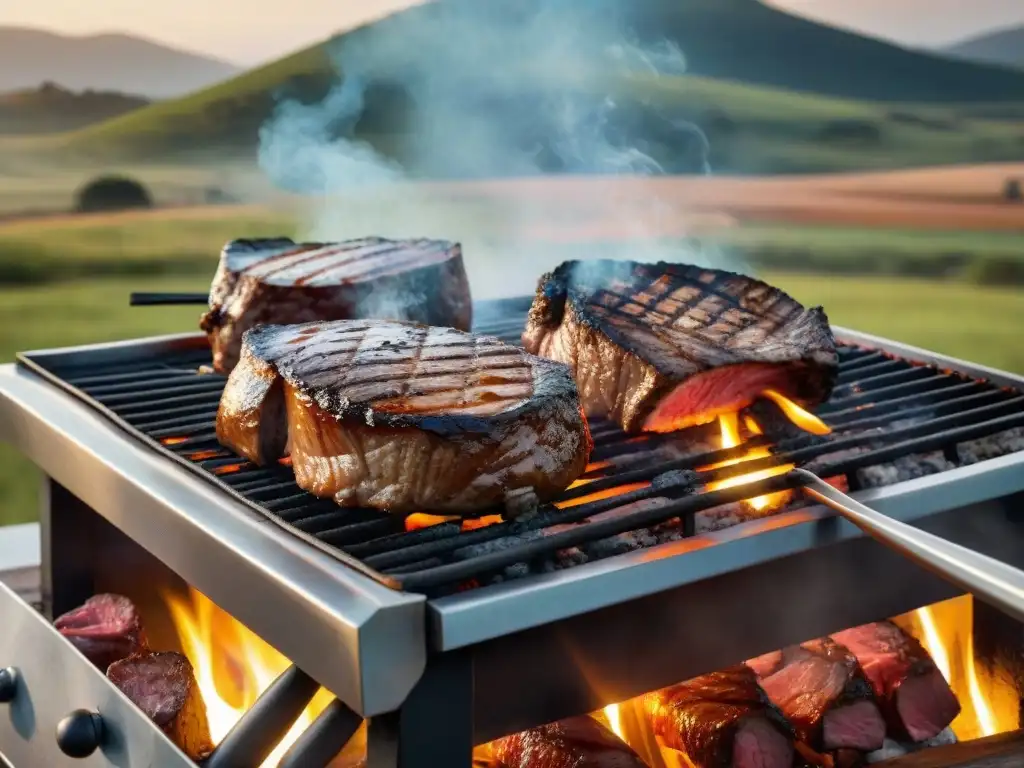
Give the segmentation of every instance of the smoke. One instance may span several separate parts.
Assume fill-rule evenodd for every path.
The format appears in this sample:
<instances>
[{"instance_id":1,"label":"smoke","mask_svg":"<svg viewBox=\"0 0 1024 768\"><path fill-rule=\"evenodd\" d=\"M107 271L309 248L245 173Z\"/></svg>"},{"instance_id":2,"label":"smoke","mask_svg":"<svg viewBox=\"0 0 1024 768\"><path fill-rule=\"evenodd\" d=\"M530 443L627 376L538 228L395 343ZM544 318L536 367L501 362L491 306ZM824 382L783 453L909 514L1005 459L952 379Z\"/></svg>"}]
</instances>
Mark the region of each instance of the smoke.
<instances>
[{"instance_id":1,"label":"smoke","mask_svg":"<svg viewBox=\"0 0 1024 768\"><path fill-rule=\"evenodd\" d=\"M654 98L660 85L686 72L685 57L669 40L643 46L629 29L630 0L444 0L411 9L334 41L331 54L342 81L319 104L283 101L260 131L259 162L264 172L280 187L317 196L318 203L303 235L319 241L380 234L389 237L430 237L462 241L475 297L532 293L537 276L563 259L599 257L684 261L737 269L721 254L681 240L681 211L652 187L634 184L623 190L612 177L708 173L708 143L700 130ZM554 173L570 181L564 189L525 181ZM482 179L509 179L498 186Z\"/></svg>"}]
</instances>

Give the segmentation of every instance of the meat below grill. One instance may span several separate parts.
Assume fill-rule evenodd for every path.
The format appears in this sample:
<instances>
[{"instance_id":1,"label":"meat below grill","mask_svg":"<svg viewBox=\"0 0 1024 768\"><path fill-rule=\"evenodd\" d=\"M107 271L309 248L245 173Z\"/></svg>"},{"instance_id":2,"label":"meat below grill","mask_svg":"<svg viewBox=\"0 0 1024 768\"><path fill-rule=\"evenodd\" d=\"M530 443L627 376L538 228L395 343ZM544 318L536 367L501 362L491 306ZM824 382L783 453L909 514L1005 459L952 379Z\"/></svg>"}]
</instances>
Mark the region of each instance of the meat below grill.
<instances>
[{"instance_id":1,"label":"meat below grill","mask_svg":"<svg viewBox=\"0 0 1024 768\"><path fill-rule=\"evenodd\" d=\"M89 599L81 606L58 617L54 623L55 628L97 667L104 671L113 663L127 657L147 650L146 638L137 609L127 597L111 594L100 594Z\"/></svg>"},{"instance_id":2,"label":"meat below grill","mask_svg":"<svg viewBox=\"0 0 1024 768\"><path fill-rule=\"evenodd\" d=\"M634 751L606 727L590 717L581 716L532 729L499 739L491 745L493 758L497 768L646 768L645 764Z\"/></svg>"},{"instance_id":3,"label":"meat below grill","mask_svg":"<svg viewBox=\"0 0 1024 768\"><path fill-rule=\"evenodd\" d=\"M298 243L286 238L232 241L224 247L210 293L210 310L202 316L200 325L210 338L215 370L226 374L237 364L243 333L259 324L283 324L361 318L375 318L409 321L469 330L472 318L471 295L458 243L422 239L399 241L373 237L337 243Z\"/></svg>"},{"instance_id":4,"label":"meat below grill","mask_svg":"<svg viewBox=\"0 0 1024 768\"><path fill-rule=\"evenodd\" d=\"M762 391L773 390L805 406L816 405L828 398L837 376L838 356L827 318L821 308L806 309L783 291L743 275L679 264L597 261L566 262L541 279L522 340L527 351L567 363L574 372L587 415L609 417L628 431L675 431L748 406Z\"/></svg>"},{"instance_id":5,"label":"meat below grill","mask_svg":"<svg viewBox=\"0 0 1024 768\"><path fill-rule=\"evenodd\" d=\"M191 759L200 760L209 755L213 748L206 709L191 664L183 655L171 651L136 655L111 664L107 671L107 677L137 706Z\"/></svg>"},{"instance_id":6,"label":"meat below grill","mask_svg":"<svg viewBox=\"0 0 1024 768\"><path fill-rule=\"evenodd\" d=\"M644 696L644 710L653 731L665 746L682 752L695 768L791 768L794 757L791 728L781 713L769 700L750 668L741 665L696 678Z\"/></svg>"},{"instance_id":7,"label":"meat below grill","mask_svg":"<svg viewBox=\"0 0 1024 768\"><path fill-rule=\"evenodd\" d=\"M368 506L399 512L422 510L469 512L495 504L516 489L531 488L541 500L560 492L583 472L592 444L571 374L564 365L532 356L494 339L447 329L384 321L363 320L288 326L262 326L246 333L240 362L228 379L217 418L218 440L259 465L275 461L289 450L297 484L317 496L332 498L341 506Z\"/></svg>"},{"instance_id":8,"label":"meat below grill","mask_svg":"<svg viewBox=\"0 0 1024 768\"><path fill-rule=\"evenodd\" d=\"M847 647L857 659L872 687L893 734L917 742L932 738L952 723L960 711L960 703L932 659L918 641L890 622L879 622L847 630L833 635L835 641Z\"/></svg>"},{"instance_id":9,"label":"meat below grill","mask_svg":"<svg viewBox=\"0 0 1024 768\"><path fill-rule=\"evenodd\" d=\"M783 713L795 729L799 739L818 751L850 748L867 752L881 748L885 735L885 723L874 699L871 687L858 666L857 660L848 650L830 639L826 638L787 648L773 656L773 663L766 663L764 658L751 662L751 666L759 671L760 684L771 700Z\"/></svg>"}]
</instances>

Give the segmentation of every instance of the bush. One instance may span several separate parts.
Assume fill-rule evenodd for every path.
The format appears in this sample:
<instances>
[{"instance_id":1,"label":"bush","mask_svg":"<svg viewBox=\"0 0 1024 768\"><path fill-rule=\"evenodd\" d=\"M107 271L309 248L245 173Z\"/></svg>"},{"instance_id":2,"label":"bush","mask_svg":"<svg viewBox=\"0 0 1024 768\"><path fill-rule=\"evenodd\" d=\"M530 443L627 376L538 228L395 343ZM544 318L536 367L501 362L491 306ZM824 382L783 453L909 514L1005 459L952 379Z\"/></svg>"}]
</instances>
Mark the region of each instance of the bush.
<instances>
[{"instance_id":1,"label":"bush","mask_svg":"<svg viewBox=\"0 0 1024 768\"><path fill-rule=\"evenodd\" d=\"M1004 257L990 256L992 257L980 257L972 261L965 273L967 278L973 283L984 286L1005 286L1024 285L1024 258Z\"/></svg>"},{"instance_id":2,"label":"bush","mask_svg":"<svg viewBox=\"0 0 1024 768\"><path fill-rule=\"evenodd\" d=\"M1003 194L1004 199L1009 202L1020 202L1024 201L1024 194L1021 183L1019 179L1008 179L1005 184Z\"/></svg>"},{"instance_id":3,"label":"bush","mask_svg":"<svg viewBox=\"0 0 1024 768\"><path fill-rule=\"evenodd\" d=\"M827 142L855 143L860 144L876 144L882 140L882 132L879 126L869 120L855 119L841 119L827 122L818 132L817 136L819 140Z\"/></svg>"},{"instance_id":4,"label":"bush","mask_svg":"<svg viewBox=\"0 0 1024 768\"><path fill-rule=\"evenodd\" d=\"M125 210L143 208L151 208L153 204L149 192L141 183L127 177L105 176L91 181L76 193L76 210L80 212L93 212Z\"/></svg>"}]
</instances>

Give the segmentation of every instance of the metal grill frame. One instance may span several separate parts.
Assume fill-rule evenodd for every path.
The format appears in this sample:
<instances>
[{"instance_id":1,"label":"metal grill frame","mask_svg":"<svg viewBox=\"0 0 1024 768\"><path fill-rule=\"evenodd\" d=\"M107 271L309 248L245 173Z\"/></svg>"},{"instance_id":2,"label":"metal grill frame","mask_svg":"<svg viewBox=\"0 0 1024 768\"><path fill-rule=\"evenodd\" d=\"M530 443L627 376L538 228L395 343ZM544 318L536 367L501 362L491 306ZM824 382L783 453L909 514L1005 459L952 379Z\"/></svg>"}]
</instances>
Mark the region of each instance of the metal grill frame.
<instances>
[{"instance_id":1,"label":"metal grill frame","mask_svg":"<svg viewBox=\"0 0 1024 768\"><path fill-rule=\"evenodd\" d=\"M27 370L2 365L0 369L0 437L14 443L52 478L44 504L44 574L60 571L63 584L46 584L49 601L63 602L82 555L68 520L97 513L256 632L371 722L371 766L469 766L469 747L507 733L583 712L804 639L951 597L956 590L875 544L823 508L813 507L558 572L435 599L391 590L266 525L265 518L126 436L93 410ZM1024 452L856 495L879 510L1016 565L1024 565ZM1024 379L837 328L841 340L1023 390ZM140 346L200 338L192 334L45 353L112 356L138 353ZM804 599L779 602L779 596L800 594Z\"/></svg>"}]
</instances>

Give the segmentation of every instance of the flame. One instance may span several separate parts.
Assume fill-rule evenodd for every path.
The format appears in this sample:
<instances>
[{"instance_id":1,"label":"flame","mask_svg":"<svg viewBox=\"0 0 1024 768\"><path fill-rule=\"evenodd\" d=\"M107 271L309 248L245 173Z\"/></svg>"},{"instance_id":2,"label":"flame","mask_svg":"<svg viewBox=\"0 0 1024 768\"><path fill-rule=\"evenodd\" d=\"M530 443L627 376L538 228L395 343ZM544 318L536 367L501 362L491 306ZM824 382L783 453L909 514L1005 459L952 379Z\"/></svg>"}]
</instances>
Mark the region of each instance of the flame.
<instances>
[{"instance_id":1,"label":"flame","mask_svg":"<svg viewBox=\"0 0 1024 768\"><path fill-rule=\"evenodd\" d=\"M179 445L187 441L188 437L167 437L169 438L164 438L160 441L162 445L167 446Z\"/></svg>"},{"instance_id":2,"label":"flame","mask_svg":"<svg viewBox=\"0 0 1024 768\"><path fill-rule=\"evenodd\" d=\"M959 740L969 740L1014 730L1019 727L1019 702L1013 684L994 675L976 660L973 643L973 599L970 594L914 611L912 621L920 630L912 632L921 642L961 702L962 712L951 725Z\"/></svg>"},{"instance_id":3,"label":"flame","mask_svg":"<svg viewBox=\"0 0 1024 768\"><path fill-rule=\"evenodd\" d=\"M568 508L604 499L611 498L648 487L650 482L636 482L622 485L596 492L576 498L558 502L553 502L555 506L560 509Z\"/></svg>"},{"instance_id":4,"label":"flame","mask_svg":"<svg viewBox=\"0 0 1024 768\"><path fill-rule=\"evenodd\" d=\"M234 463L232 464L213 469L213 473L217 475L231 474L240 471L243 466L243 463Z\"/></svg>"},{"instance_id":5,"label":"flame","mask_svg":"<svg viewBox=\"0 0 1024 768\"><path fill-rule=\"evenodd\" d=\"M288 660L200 593L191 589L188 598L169 593L165 597L183 652L193 665L198 685L206 706L212 739L217 745L271 683L291 665ZM331 695L321 689L284 738L263 764L262 768L275 767L286 751L331 701Z\"/></svg>"},{"instance_id":6,"label":"flame","mask_svg":"<svg viewBox=\"0 0 1024 768\"><path fill-rule=\"evenodd\" d=\"M794 464L785 464L709 483L708 490L716 490L734 487L784 474L793 469ZM722 449L737 447L742 444L739 426L739 415L736 412L720 415L721 445ZM792 491L782 491L752 498L745 501L748 506L757 511L762 511L777 508L788 502L792 497ZM727 460L705 467L700 467L700 472L734 465L750 460L768 457L772 454L767 447L749 448L743 456Z\"/></svg>"},{"instance_id":7,"label":"flame","mask_svg":"<svg viewBox=\"0 0 1024 768\"><path fill-rule=\"evenodd\" d=\"M622 724L619 704L611 704L604 707L604 714L610 728L614 734L624 741L626 741L626 736Z\"/></svg>"},{"instance_id":8,"label":"flame","mask_svg":"<svg viewBox=\"0 0 1024 768\"><path fill-rule=\"evenodd\" d=\"M611 466L611 462L607 460L588 463L585 468L585 474L586 474L608 468Z\"/></svg>"},{"instance_id":9,"label":"flame","mask_svg":"<svg viewBox=\"0 0 1024 768\"><path fill-rule=\"evenodd\" d=\"M773 401L793 424L810 433L821 436L830 434L832 430L816 416L774 390L769 389L762 392L762 396Z\"/></svg>"},{"instance_id":10,"label":"flame","mask_svg":"<svg viewBox=\"0 0 1024 768\"><path fill-rule=\"evenodd\" d=\"M207 450L199 451L188 454L187 458L192 461L202 461L217 457L221 451L217 450L209 449Z\"/></svg>"},{"instance_id":11,"label":"flame","mask_svg":"<svg viewBox=\"0 0 1024 768\"><path fill-rule=\"evenodd\" d=\"M430 527L447 522L460 520L460 516L441 516L422 513L414 513L405 518L405 530L409 532ZM500 515L489 515L476 518L461 519L461 527L463 531L469 531L504 522L504 518Z\"/></svg>"}]
</instances>

